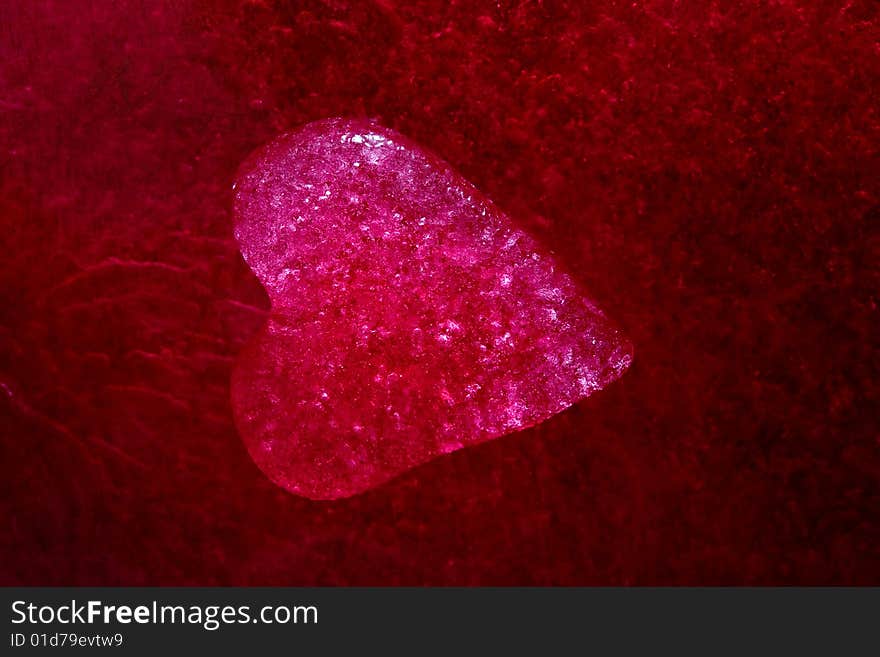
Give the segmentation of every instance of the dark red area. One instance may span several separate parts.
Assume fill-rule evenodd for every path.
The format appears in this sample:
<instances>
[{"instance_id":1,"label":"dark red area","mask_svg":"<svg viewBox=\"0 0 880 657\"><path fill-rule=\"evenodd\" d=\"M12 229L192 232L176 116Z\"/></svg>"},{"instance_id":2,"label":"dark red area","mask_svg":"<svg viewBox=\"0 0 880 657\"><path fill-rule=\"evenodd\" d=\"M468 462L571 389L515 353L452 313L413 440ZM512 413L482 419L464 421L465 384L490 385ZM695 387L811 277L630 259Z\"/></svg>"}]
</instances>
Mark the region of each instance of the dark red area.
<instances>
[{"instance_id":1,"label":"dark red area","mask_svg":"<svg viewBox=\"0 0 880 657\"><path fill-rule=\"evenodd\" d=\"M0 236L0 429L2 436L0 583L7 584L880 584L877 304L880 205L878 5L874 2L429 2L122 1L111 3L0 1ZM449 455L356 498L324 504L295 497L272 485L253 465L232 425L228 383L233 360L264 319L268 299L236 250L230 214L231 182L237 166L250 151L285 128L333 115L370 115L434 149L557 252L636 344L636 361L620 382L534 429Z\"/></svg>"}]
</instances>

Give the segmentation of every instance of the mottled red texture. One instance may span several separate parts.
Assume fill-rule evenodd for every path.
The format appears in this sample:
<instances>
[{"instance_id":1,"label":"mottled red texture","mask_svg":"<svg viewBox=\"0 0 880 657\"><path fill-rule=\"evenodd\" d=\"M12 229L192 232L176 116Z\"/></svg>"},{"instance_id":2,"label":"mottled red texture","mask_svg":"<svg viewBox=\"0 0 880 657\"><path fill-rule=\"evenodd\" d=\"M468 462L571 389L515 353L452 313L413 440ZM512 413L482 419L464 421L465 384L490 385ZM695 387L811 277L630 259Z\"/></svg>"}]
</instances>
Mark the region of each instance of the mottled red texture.
<instances>
[{"instance_id":1,"label":"mottled red texture","mask_svg":"<svg viewBox=\"0 0 880 657\"><path fill-rule=\"evenodd\" d=\"M277 138L249 158L235 179L235 234L244 258L263 285L271 302L269 319L236 360L231 387L235 422L255 463L279 486L311 499L335 499L360 493L439 456L535 425L597 391L621 375L633 358L630 344L544 248L442 160L395 131L362 119L333 118L312 122Z\"/></svg>"},{"instance_id":2,"label":"mottled red texture","mask_svg":"<svg viewBox=\"0 0 880 657\"><path fill-rule=\"evenodd\" d=\"M878 6L876 2L447 2L91 2L8 0L0 3L0 230L5 248L0 265L0 424L2 451L0 578L4 584L338 584L880 583L877 308L878 270ZM231 231L232 179L245 154L274 135L311 120L338 115L373 116L435 151L553 249L637 346L637 359L622 380L537 427L435 460L361 496L333 503L312 503L275 487L254 466L235 432L228 395L233 359L266 319L268 299L240 256Z\"/></svg>"}]
</instances>

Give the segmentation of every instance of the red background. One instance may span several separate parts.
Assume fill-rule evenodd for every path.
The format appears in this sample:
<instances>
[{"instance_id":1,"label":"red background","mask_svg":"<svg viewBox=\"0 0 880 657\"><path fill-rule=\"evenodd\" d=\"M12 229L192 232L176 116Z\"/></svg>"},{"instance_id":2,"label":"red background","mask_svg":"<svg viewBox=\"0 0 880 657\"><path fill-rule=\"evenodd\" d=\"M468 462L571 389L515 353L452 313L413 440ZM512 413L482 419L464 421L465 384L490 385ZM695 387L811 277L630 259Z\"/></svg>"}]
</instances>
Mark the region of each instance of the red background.
<instances>
[{"instance_id":1,"label":"red background","mask_svg":"<svg viewBox=\"0 0 880 657\"><path fill-rule=\"evenodd\" d=\"M2 434L0 584L657 584L880 583L877 306L880 203L878 5L873 1L685 2L281 1L1 0L0 10L0 428ZM620 382L538 427L439 459L361 496L328 504L299 499L273 486L253 465L232 425L228 386L232 360L263 320L268 299L239 256L231 231L230 184L245 154L283 129L332 115L369 115L434 149L555 250L636 344L636 361Z\"/></svg>"}]
</instances>

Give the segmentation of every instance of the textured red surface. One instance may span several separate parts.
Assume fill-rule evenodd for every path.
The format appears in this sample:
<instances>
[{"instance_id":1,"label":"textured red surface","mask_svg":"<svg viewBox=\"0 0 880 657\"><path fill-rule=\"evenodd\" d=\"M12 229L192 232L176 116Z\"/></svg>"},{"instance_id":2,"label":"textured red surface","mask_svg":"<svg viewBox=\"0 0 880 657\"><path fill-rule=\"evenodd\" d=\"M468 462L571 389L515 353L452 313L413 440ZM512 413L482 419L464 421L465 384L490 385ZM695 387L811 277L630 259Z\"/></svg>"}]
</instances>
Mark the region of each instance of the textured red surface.
<instances>
[{"instance_id":1,"label":"textured red surface","mask_svg":"<svg viewBox=\"0 0 880 657\"><path fill-rule=\"evenodd\" d=\"M876 2L407 2L82 2L0 2L0 231L5 247L0 269L0 430L2 434L0 581L5 584L343 584L880 583L877 309L878 265L878 10ZM254 467L233 427L229 398L231 363L265 318L269 303L232 239L230 182L243 156L281 130L330 115L370 115L431 147L555 250L636 344L637 358L625 377L600 393L533 429L435 460L363 495L334 503L312 503L275 487Z\"/></svg>"},{"instance_id":2,"label":"textured red surface","mask_svg":"<svg viewBox=\"0 0 880 657\"><path fill-rule=\"evenodd\" d=\"M399 133L364 119L333 118L312 122L271 142L246 160L235 181L235 234L244 258L263 285L271 302L270 318L236 359L231 386L235 422L255 463L280 487L312 499L336 499L361 493L434 458L536 425L618 379L632 361L632 346L544 248L443 161Z\"/></svg>"}]
</instances>

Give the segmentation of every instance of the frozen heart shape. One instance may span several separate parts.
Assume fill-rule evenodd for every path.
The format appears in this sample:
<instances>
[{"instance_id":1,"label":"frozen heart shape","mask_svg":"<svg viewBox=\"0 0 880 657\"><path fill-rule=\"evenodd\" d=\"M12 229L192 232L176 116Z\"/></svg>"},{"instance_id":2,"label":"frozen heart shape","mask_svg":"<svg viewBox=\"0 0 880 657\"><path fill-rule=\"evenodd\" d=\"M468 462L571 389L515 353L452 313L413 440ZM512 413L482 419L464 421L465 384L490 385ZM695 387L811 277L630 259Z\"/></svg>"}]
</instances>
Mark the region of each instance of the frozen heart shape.
<instances>
[{"instance_id":1,"label":"frozen heart shape","mask_svg":"<svg viewBox=\"0 0 880 657\"><path fill-rule=\"evenodd\" d=\"M315 499L333 499L360 493L432 458L537 424L618 378L631 361L631 346L544 249L443 161L396 132L364 120L333 119L312 123L271 143L246 160L236 181L235 234L245 260L266 288L273 307L266 325L240 355L233 373L232 396L237 426L254 461L273 482L296 494Z\"/></svg>"}]
</instances>

